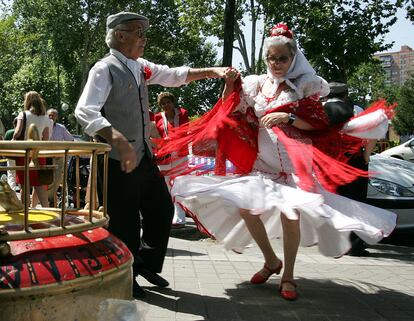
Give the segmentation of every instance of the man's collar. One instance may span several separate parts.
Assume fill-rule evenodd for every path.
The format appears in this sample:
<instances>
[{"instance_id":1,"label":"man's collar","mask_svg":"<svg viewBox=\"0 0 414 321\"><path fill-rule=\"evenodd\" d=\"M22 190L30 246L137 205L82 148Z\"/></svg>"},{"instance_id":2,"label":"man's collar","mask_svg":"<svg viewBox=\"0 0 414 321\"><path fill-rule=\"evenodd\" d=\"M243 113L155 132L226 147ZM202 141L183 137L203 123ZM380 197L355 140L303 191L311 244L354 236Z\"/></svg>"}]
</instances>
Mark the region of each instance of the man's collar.
<instances>
[{"instance_id":1,"label":"man's collar","mask_svg":"<svg viewBox=\"0 0 414 321\"><path fill-rule=\"evenodd\" d=\"M134 59L128 58L124 55L124 54L117 50L113 48L110 48L110 53L120 60L122 62L126 64L127 64L128 60L130 62L137 62L139 61Z\"/></svg>"}]
</instances>

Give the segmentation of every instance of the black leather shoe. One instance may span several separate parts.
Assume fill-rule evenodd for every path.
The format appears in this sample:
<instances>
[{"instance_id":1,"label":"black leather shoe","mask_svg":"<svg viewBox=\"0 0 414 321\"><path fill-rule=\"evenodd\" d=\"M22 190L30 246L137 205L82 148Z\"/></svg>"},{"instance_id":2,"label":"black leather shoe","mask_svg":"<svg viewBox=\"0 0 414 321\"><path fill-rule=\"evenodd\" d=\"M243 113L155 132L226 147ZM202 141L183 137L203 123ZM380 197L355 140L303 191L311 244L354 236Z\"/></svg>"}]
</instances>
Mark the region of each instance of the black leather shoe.
<instances>
[{"instance_id":1,"label":"black leather shoe","mask_svg":"<svg viewBox=\"0 0 414 321\"><path fill-rule=\"evenodd\" d=\"M347 254L351 256L365 257L370 256L370 252L364 249L351 249Z\"/></svg>"},{"instance_id":2,"label":"black leather shoe","mask_svg":"<svg viewBox=\"0 0 414 321\"><path fill-rule=\"evenodd\" d=\"M146 293L139 285L136 281L133 281L133 283L132 294L134 298L143 299L141 298L146 298Z\"/></svg>"},{"instance_id":3,"label":"black leather shoe","mask_svg":"<svg viewBox=\"0 0 414 321\"><path fill-rule=\"evenodd\" d=\"M169 282L160 276L156 273L150 271L146 269L140 269L138 272L138 274L145 278L146 280L154 285L161 287L165 287L169 286Z\"/></svg>"}]
</instances>

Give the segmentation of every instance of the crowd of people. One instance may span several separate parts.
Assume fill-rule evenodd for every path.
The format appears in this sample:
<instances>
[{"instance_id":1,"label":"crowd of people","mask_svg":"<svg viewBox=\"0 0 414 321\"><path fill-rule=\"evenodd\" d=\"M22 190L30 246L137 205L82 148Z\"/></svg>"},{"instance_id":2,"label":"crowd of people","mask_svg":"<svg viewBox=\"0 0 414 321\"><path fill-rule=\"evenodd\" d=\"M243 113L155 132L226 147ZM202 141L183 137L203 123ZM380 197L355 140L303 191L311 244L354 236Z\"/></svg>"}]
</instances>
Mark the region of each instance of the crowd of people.
<instances>
[{"instance_id":1,"label":"crowd of people","mask_svg":"<svg viewBox=\"0 0 414 321\"><path fill-rule=\"evenodd\" d=\"M75 116L85 133L97 140L111 145L108 168L107 211L110 217L108 230L123 241L133 253L133 297L142 298L147 295L139 284L139 276L157 286L166 287L170 284L161 275L171 228L184 226L187 214L193 216L206 232L222 243L226 249L241 252L255 241L263 255L264 267L252 275L250 283L263 284L274 274L280 275L279 293L284 300L296 300L298 296L294 270L299 245L309 246L317 244L321 253L328 256L339 257L350 251L352 234L370 245L390 234L396 223L395 214L363 203L369 157L376 140L385 134L388 125L387 106L380 103L362 112L346 97L346 84L329 83L318 75L300 50L293 32L283 22L274 26L264 41L263 54L266 70L264 74L243 77L233 67L208 67L204 68L170 67L142 59L147 41L146 32L150 23L146 16L130 12L121 12L108 16L106 40L110 52L92 67L75 110ZM148 86L156 84L166 87L177 87L208 78L222 78L225 84L221 97L213 109L193 122L189 122L188 111L178 105L177 98L169 92L162 92L156 97L160 113L150 113ZM40 95L34 91L25 95L24 111L17 116L13 139L18 139L30 123L36 123L43 140L73 140L73 136L57 120L57 110L46 111ZM208 175L195 175L187 166L190 153L216 158L216 168ZM31 177L30 182L42 206L47 206L60 182L58 178L47 188ZM102 197L104 159L100 157L98 161L98 197ZM283 258L272 248L271 239L283 237ZM230 174L219 164L229 160L237 170ZM57 158L55 177L61 177L62 165ZM17 175L20 184L25 182Z\"/></svg>"}]
</instances>

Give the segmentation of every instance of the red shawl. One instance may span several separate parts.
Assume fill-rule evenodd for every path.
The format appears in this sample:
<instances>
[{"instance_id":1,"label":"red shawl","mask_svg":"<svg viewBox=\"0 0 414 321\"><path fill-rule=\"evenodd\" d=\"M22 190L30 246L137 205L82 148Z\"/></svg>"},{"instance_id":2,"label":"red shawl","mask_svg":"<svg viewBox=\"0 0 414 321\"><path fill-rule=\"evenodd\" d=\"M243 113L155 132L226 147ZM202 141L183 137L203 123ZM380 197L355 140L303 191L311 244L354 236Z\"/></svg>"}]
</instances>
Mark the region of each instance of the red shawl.
<instances>
[{"instance_id":1,"label":"red shawl","mask_svg":"<svg viewBox=\"0 0 414 321\"><path fill-rule=\"evenodd\" d=\"M285 146L294 169L294 173L299 177L299 185L303 190L313 191L317 183L315 177L324 188L330 191L335 191L338 186L351 182L361 176L368 176L366 172L351 166L345 163L350 156L360 150L364 143L362 139L349 136L341 133L342 124L329 128L328 120L321 103L310 98L305 98L297 101L280 106L267 112L290 112L310 124L315 130L309 131L301 130L285 124L272 127L274 132ZM157 154L161 156L171 154L191 144L193 155L216 157L215 175L226 175L225 160L231 161L237 169L238 174L247 174L251 172L258 153L258 121L251 108L244 114L234 110L240 102L241 81L237 81L233 93L225 100L220 99L211 110L198 119L172 131L168 140L158 141L159 149ZM188 163L182 163L180 167L166 173L172 177L192 173L195 168L188 168ZM360 115L371 112L380 108L386 108L385 101L380 101Z\"/></svg>"}]
</instances>

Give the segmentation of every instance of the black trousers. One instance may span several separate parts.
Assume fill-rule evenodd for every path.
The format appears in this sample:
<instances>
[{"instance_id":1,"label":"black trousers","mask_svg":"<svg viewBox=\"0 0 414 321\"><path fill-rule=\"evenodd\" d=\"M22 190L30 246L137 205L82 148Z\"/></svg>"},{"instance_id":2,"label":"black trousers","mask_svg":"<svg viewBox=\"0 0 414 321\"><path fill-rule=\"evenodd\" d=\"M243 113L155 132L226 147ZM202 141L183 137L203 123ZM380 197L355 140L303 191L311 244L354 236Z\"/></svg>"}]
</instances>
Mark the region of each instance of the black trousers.
<instances>
[{"instance_id":1,"label":"black trousers","mask_svg":"<svg viewBox=\"0 0 414 321\"><path fill-rule=\"evenodd\" d=\"M166 252L174 210L170 194L163 177L154 163L148 156L144 156L139 165L135 170L127 174L121 170L119 161L109 158L108 177L107 211L110 218L108 230L124 242L133 254L134 258L133 270L135 277L141 267L156 273L161 272ZM98 159L99 172L98 177L98 194L102 195L102 189L103 157Z\"/></svg>"},{"instance_id":2,"label":"black trousers","mask_svg":"<svg viewBox=\"0 0 414 321\"><path fill-rule=\"evenodd\" d=\"M362 202L366 201L368 185L368 177L361 177L348 184L344 185L338 187L337 192L338 194L349 198L355 200ZM366 164L364 159L362 153L355 155L349 160L348 164L359 169L363 170L368 171L368 164Z\"/></svg>"},{"instance_id":3,"label":"black trousers","mask_svg":"<svg viewBox=\"0 0 414 321\"><path fill-rule=\"evenodd\" d=\"M368 177L361 177L348 184L340 186L337 190L338 194L360 202L366 202L367 198L368 181ZM349 160L348 164L362 170L368 171L368 164L365 163L362 152L355 155ZM362 250L366 248L366 244L362 240L358 238L356 234L352 232L350 237L352 246L351 251L358 251Z\"/></svg>"}]
</instances>

